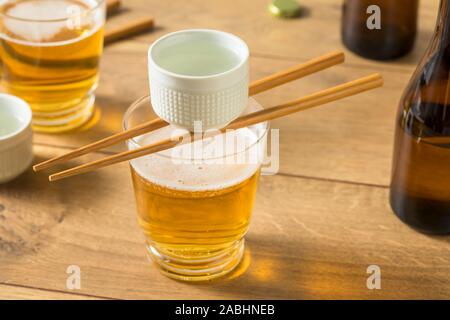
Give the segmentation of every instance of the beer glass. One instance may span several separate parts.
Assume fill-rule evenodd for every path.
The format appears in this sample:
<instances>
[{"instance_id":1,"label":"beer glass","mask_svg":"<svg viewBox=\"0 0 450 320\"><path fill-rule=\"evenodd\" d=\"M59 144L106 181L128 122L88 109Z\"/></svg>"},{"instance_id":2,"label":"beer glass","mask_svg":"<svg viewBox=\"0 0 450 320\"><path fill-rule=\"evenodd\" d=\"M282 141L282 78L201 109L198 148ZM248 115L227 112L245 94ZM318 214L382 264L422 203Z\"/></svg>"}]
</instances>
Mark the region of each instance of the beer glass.
<instances>
[{"instance_id":1,"label":"beer glass","mask_svg":"<svg viewBox=\"0 0 450 320\"><path fill-rule=\"evenodd\" d=\"M97 87L99 62L103 44L103 29L105 18L105 0L4 0L0 6L0 28L1 84L4 90L25 100L30 104L33 112L33 128L38 131L51 132L60 132L74 129L89 120L92 114L95 100L94 91Z\"/></svg>"},{"instance_id":2,"label":"beer glass","mask_svg":"<svg viewBox=\"0 0 450 320\"><path fill-rule=\"evenodd\" d=\"M205 137L190 143L183 143L172 149L166 150L130 161L131 172L136 200L138 215L138 221L146 237L148 255L165 275L179 280L190 281L201 281L213 279L224 275L232 270L239 264L244 252L244 236L248 228L253 207L267 140L267 122L249 127L216 135L207 132ZM134 103L124 116L124 129L127 130L155 118L149 97L145 97ZM171 125L127 141L130 150L178 135L182 130ZM262 108L251 98L246 112L256 111Z\"/></svg>"}]
</instances>

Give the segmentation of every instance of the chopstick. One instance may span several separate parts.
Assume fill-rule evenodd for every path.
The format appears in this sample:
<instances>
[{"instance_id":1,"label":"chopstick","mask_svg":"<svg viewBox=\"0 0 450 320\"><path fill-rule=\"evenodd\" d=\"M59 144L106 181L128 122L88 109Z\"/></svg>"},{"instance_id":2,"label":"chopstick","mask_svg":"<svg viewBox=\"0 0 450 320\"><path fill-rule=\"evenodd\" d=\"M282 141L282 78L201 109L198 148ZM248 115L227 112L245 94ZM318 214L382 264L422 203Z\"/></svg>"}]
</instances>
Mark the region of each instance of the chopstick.
<instances>
[{"instance_id":1,"label":"chopstick","mask_svg":"<svg viewBox=\"0 0 450 320\"><path fill-rule=\"evenodd\" d=\"M105 31L104 37L104 41L105 45L148 31L152 29L154 25L154 21L153 17L144 17L139 19L131 21L123 25L118 26L112 29ZM106 7L106 13L108 18L117 13L118 13L122 5L121 0L107 0Z\"/></svg>"},{"instance_id":2,"label":"chopstick","mask_svg":"<svg viewBox=\"0 0 450 320\"><path fill-rule=\"evenodd\" d=\"M292 67L256 81L250 84L249 89L249 94L254 95L286 83L314 73L344 62L345 58L343 51L334 51L301 64ZM34 172L49 168L55 165L94 151L96 151L117 143L166 126L168 123L158 118L144 123L129 130L115 134L111 136L74 150L61 156L56 157L35 165L33 168Z\"/></svg>"},{"instance_id":3,"label":"chopstick","mask_svg":"<svg viewBox=\"0 0 450 320\"><path fill-rule=\"evenodd\" d=\"M110 16L116 13L117 13L121 6L121 0L107 0L106 7L107 16Z\"/></svg>"},{"instance_id":4,"label":"chopstick","mask_svg":"<svg viewBox=\"0 0 450 320\"><path fill-rule=\"evenodd\" d=\"M377 88L382 86L384 82L382 76L377 73L354 80L328 89L323 90L313 94L273 107L256 112L240 117L227 126L224 130L231 129L237 129L253 125L258 123L276 119L298 112L306 110L314 107L319 106L351 96L355 95L362 92Z\"/></svg>"},{"instance_id":5,"label":"chopstick","mask_svg":"<svg viewBox=\"0 0 450 320\"><path fill-rule=\"evenodd\" d=\"M249 88L249 94L250 96L269 90L273 88L315 73L344 62L346 57L342 51L334 51L329 53L295 66L293 66L285 70L280 71L262 79L256 81L251 84Z\"/></svg>"},{"instance_id":6,"label":"chopstick","mask_svg":"<svg viewBox=\"0 0 450 320\"><path fill-rule=\"evenodd\" d=\"M237 129L263 122L275 119L341 99L366 91L383 86L383 79L380 74L375 74L339 85L271 108L256 112L240 117L219 132L224 132L229 129ZM156 143L114 155L88 163L54 174L49 176L49 181L55 181L99 169L114 164L169 149L183 142L185 135L179 135L179 136L163 140ZM196 136L191 134L194 138Z\"/></svg>"},{"instance_id":7,"label":"chopstick","mask_svg":"<svg viewBox=\"0 0 450 320\"><path fill-rule=\"evenodd\" d=\"M106 31L104 35L104 43L109 44L123 39L129 37L145 32L153 28L154 24L154 20L153 17L144 17L139 19L131 21L125 24Z\"/></svg>"}]
</instances>

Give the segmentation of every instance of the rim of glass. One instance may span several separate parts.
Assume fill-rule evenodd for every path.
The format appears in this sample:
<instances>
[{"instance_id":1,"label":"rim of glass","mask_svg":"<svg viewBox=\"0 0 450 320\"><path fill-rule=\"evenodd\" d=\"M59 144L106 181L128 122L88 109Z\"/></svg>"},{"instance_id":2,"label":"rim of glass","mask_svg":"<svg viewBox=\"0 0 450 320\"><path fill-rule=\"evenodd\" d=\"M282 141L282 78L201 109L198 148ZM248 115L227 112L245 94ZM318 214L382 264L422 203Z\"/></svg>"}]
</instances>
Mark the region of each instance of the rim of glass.
<instances>
[{"instance_id":1,"label":"rim of glass","mask_svg":"<svg viewBox=\"0 0 450 320\"><path fill-rule=\"evenodd\" d=\"M40 23L53 22L63 22L73 18L83 16L88 14L95 10L96 10L106 2L106 0L92 0L96 2L95 6L94 7L83 10L78 14L74 14L69 16L69 17L64 18L52 19L37 19L23 18L12 16L1 11L0 12L0 16L19 21L30 22ZM8 1L5 5L9 3Z\"/></svg>"},{"instance_id":2,"label":"rim of glass","mask_svg":"<svg viewBox=\"0 0 450 320\"><path fill-rule=\"evenodd\" d=\"M122 123L122 127L124 131L128 130L127 122L131 116L131 115L140 105L142 103L147 100L150 100L150 95L146 95L139 98L132 103L128 108L125 113L123 117ZM264 133L257 137L256 141L243 150L232 153L233 156L239 154L246 151L260 143L262 139L263 139L267 136L269 129L269 123L270 122L266 121L262 123L263 127ZM137 147L143 147L139 142L134 139L136 138L132 138L125 141L129 141ZM164 150L159 152L154 153L161 157L170 158L174 158L162 153L168 150ZM217 157L207 158L207 160L212 160L221 158L225 158L232 155L227 155ZM177 158L180 159L185 159L183 158Z\"/></svg>"}]
</instances>

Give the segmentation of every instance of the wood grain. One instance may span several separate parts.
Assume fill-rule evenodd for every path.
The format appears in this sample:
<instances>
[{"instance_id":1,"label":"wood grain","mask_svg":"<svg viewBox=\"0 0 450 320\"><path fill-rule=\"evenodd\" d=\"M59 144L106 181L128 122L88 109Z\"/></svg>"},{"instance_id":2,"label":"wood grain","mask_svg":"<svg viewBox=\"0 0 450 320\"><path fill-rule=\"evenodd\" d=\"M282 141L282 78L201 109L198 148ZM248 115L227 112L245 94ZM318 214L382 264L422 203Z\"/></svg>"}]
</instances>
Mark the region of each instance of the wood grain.
<instances>
[{"instance_id":1,"label":"wood grain","mask_svg":"<svg viewBox=\"0 0 450 320\"><path fill-rule=\"evenodd\" d=\"M177 2L132 0L127 2L129 13L120 15L109 22L111 26L143 14L150 14L156 18L160 27L153 32L128 41L123 41L107 48L102 61L101 80L97 95L97 106L102 115L101 119L93 128L59 136L38 135L35 142L66 147L81 146L122 130L121 123L123 113L133 100L148 93L147 50L151 42L165 33L183 28L206 27L217 28L236 33L249 43L251 52L251 79L255 80L274 72L336 49L343 49L339 36L340 6L341 2L336 0L319 0L307 4L309 16L299 19L285 21L271 17L266 11L266 1L260 0L243 3L239 1L215 0L208 2L196 0L189 7ZM379 185L389 185L394 122L398 102L419 58L427 45L433 28L438 1L421 1L420 30L416 48L408 57L388 63L374 62L357 57L346 50L347 60L345 64L258 96L258 101L267 106L273 105L374 72L381 72L387 81L382 92L369 93L341 103L337 103L337 107L315 110L273 123L274 128L280 129L281 171L287 174ZM247 14L234 19L236 9ZM120 145L108 151L124 151L124 146ZM244 11L249 6L253 6L252 10ZM176 10L181 6L184 10Z\"/></svg>"},{"instance_id":2,"label":"wood grain","mask_svg":"<svg viewBox=\"0 0 450 320\"><path fill-rule=\"evenodd\" d=\"M264 92L279 86L318 72L344 62L345 57L342 51L335 51L294 66L274 73L269 76L259 79L249 84L249 96ZM117 144L120 142L124 142L128 139L153 131L168 125L168 123L154 115L154 118L150 121L106 137L89 144L80 147L61 156L47 160L42 163L37 164L32 167L35 172L46 169L58 163L62 163L79 156L85 154L95 151L102 150L106 148ZM148 98L148 96L143 96L133 103L137 104Z\"/></svg>"},{"instance_id":3,"label":"wood grain","mask_svg":"<svg viewBox=\"0 0 450 320\"><path fill-rule=\"evenodd\" d=\"M421 1L420 30L416 47L411 55L390 63L367 61L348 52L346 64L257 96L262 104L270 106L374 72L381 72L386 80L384 88L378 92L368 93L337 103L331 108L313 110L271 123L280 130L281 175L262 177L254 215L248 236L246 258L238 271L227 279L204 285L191 285L170 280L163 276L146 260L142 235L136 222L134 199L127 164L104 169L87 176L51 184L46 181L46 175L26 173L18 179L0 187L0 298L46 298L66 291L69 295L109 298L164 299L258 298L389 299L450 298L450 237L432 237L417 233L403 224L392 214L387 201L394 121L398 101L432 33L439 0ZM108 20L108 29L134 18L150 14L159 22L154 32L108 46L102 59L101 80L97 93L97 105L102 118L95 125L69 134L55 136L35 135L36 163L121 130L121 115L132 101L148 92L146 54L149 44L165 33L183 28L210 27L235 33L249 43L251 54L251 79L255 80L279 70L342 47L339 32L341 0L321 0L305 2L307 16L294 20L278 20L266 13L267 0L244 1L234 0L192 0L187 6L184 1L126 0L126 10ZM82 272L82 289L74 293L66 289L66 267L73 264L80 265ZM380 265L382 272L382 290L366 289L366 268L372 264ZM95 154L72 161L69 166L96 159L105 154ZM125 148L105 150L109 154Z\"/></svg>"},{"instance_id":4,"label":"wood grain","mask_svg":"<svg viewBox=\"0 0 450 320\"><path fill-rule=\"evenodd\" d=\"M220 130L212 134L212 136L231 130L237 130L265 122L269 122L303 111L320 106L371 90L382 87L383 83L383 79L380 74L373 74L330 88L290 101L239 117ZM131 150L129 150L87 163L59 172L50 175L48 180L53 182L59 180L90 172L125 161L132 160L147 155L170 149L180 145L184 141L194 141L196 134L188 132L162 140ZM126 132L123 134L136 136L135 132L132 128L131 132ZM151 121L143 126L154 126L154 121ZM137 127L136 132L142 132L142 127ZM45 163L33 166L34 171L41 165ZM116 139L118 135L113 135L112 138ZM160 123L157 119L155 122Z\"/></svg>"},{"instance_id":5,"label":"wood grain","mask_svg":"<svg viewBox=\"0 0 450 320\"><path fill-rule=\"evenodd\" d=\"M21 286L9 285L0 285L0 299L3 300L99 300L102 298L88 296L79 294L72 294L65 292L52 291Z\"/></svg>"},{"instance_id":6,"label":"wood grain","mask_svg":"<svg viewBox=\"0 0 450 320\"><path fill-rule=\"evenodd\" d=\"M132 20L123 25L120 25L116 27L107 29L104 35L104 44L107 45L125 39L147 32L154 28L154 21L153 17L144 17Z\"/></svg>"},{"instance_id":7,"label":"wood grain","mask_svg":"<svg viewBox=\"0 0 450 320\"><path fill-rule=\"evenodd\" d=\"M388 185L389 181L394 122L398 101L411 75L387 70L382 72L386 82L383 89L365 93L334 104L330 107L307 111L272 123L272 127L280 130L280 147L281 169L282 173L364 183ZM92 129L58 136L40 135L35 136L35 142L63 146L77 147L100 139L122 130L122 115L132 102L148 92L147 71L142 66L146 61L146 44L130 45L124 53L116 46L106 54L103 65L102 74L103 80L98 91L97 105L103 114L101 120ZM378 68L355 68L344 64L319 73L254 97L265 106L271 106L287 101L378 71ZM251 79L255 80L298 63L302 61L288 61L251 57ZM119 144L109 151L123 151L125 146ZM116 68L125 62L128 68ZM125 84L132 81L134 85L130 86ZM128 74L133 74L131 80Z\"/></svg>"},{"instance_id":8,"label":"wood grain","mask_svg":"<svg viewBox=\"0 0 450 320\"><path fill-rule=\"evenodd\" d=\"M191 0L188 7L181 1L163 1L133 0L127 2L127 7L136 12L149 12L156 18L161 29L151 37L145 37L139 38L144 42L155 39L170 31L195 27L215 28L237 34L246 41L254 54L279 58L288 58L306 59L308 54L316 56L333 49L343 48L340 36L341 10L342 0L316 0L302 3L305 13L302 18L286 20L276 18L268 13L268 2L264 0L241 1L237 0ZM435 25L435 21L439 0L420 1L420 29L414 53L392 63L398 69L409 71L421 57L428 44ZM349 52L348 62L355 65L387 66L386 64L367 60L359 57Z\"/></svg>"},{"instance_id":9,"label":"wood grain","mask_svg":"<svg viewBox=\"0 0 450 320\"><path fill-rule=\"evenodd\" d=\"M450 239L446 237L431 237L420 234L403 225L390 211L387 201L387 189L350 184L282 176L268 176L261 179L253 219L248 236L246 258L238 271L227 279L203 285L192 285L173 281L161 275L145 258L144 239L136 222L134 199L128 165L120 165L93 173L90 179L79 177L53 184L46 183L46 176L27 172L20 179L0 187L0 202L2 206L0 236L0 282L61 291L65 290L67 266L74 264L81 267L81 290L77 293L110 298L162 299L231 298L350 298L450 298ZM366 288L366 268L373 263L382 268L382 290L372 291ZM62 151L51 147L35 147L35 153L41 159Z\"/></svg>"}]
</instances>

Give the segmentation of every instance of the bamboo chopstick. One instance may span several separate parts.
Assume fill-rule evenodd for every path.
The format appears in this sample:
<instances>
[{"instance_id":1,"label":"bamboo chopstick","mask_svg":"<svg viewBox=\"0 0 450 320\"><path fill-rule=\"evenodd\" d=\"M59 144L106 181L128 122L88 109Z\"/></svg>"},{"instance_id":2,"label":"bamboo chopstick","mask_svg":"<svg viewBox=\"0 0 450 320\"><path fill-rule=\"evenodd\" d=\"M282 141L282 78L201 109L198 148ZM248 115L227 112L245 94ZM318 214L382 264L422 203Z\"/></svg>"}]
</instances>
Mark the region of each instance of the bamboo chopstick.
<instances>
[{"instance_id":1,"label":"bamboo chopstick","mask_svg":"<svg viewBox=\"0 0 450 320\"><path fill-rule=\"evenodd\" d=\"M289 82L312 74L330 67L345 62L345 54L341 51L334 51L306 62L281 71L262 79L256 81L252 83L249 89L249 95L254 95L261 92L266 91Z\"/></svg>"},{"instance_id":2,"label":"bamboo chopstick","mask_svg":"<svg viewBox=\"0 0 450 320\"><path fill-rule=\"evenodd\" d=\"M129 37L148 31L152 29L154 25L154 19L151 17L144 17L139 19L131 21L123 25L114 28L105 32L104 39L104 44L109 44L123 39Z\"/></svg>"},{"instance_id":3,"label":"bamboo chopstick","mask_svg":"<svg viewBox=\"0 0 450 320\"><path fill-rule=\"evenodd\" d=\"M377 73L336 86L277 106L248 114L237 119L227 126L225 129L237 129L286 116L297 112L302 111L348 97L366 91L377 88L382 86L384 82L382 76Z\"/></svg>"},{"instance_id":4,"label":"bamboo chopstick","mask_svg":"<svg viewBox=\"0 0 450 320\"><path fill-rule=\"evenodd\" d=\"M345 56L342 51L334 51L317 58L308 61L289 68L251 83L249 87L249 95L254 95L286 83L325 69L344 62ZM102 149L117 143L166 126L168 123L161 119L157 119L144 123L129 130L115 134L111 136L85 146L79 148L63 155L42 162L33 166L33 170L36 172L91 152Z\"/></svg>"},{"instance_id":5,"label":"bamboo chopstick","mask_svg":"<svg viewBox=\"0 0 450 320\"><path fill-rule=\"evenodd\" d=\"M121 132L100 140L85 146L81 147L63 155L50 159L38 164L33 166L33 169L35 172L46 169L55 165L65 162L69 160L91 152L99 150L111 145L124 141L151 131L156 130L163 127L167 125L167 123L159 118L154 119L154 120L147 122L135 127L131 130Z\"/></svg>"},{"instance_id":6,"label":"bamboo chopstick","mask_svg":"<svg viewBox=\"0 0 450 320\"><path fill-rule=\"evenodd\" d=\"M113 15L114 14L118 12L121 6L121 0L107 0L106 7L107 16Z\"/></svg>"},{"instance_id":7,"label":"bamboo chopstick","mask_svg":"<svg viewBox=\"0 0 450 320\"><path fill-rule=\"evenodd\" d=\"M271 89L304 77L342 63L345 61L345 55L343 51L332 51L332 52L293 66L253 82L249 86L249 96L251 96L267 91Z\"/></svg>"},{"instance_id":8,"label":"bamboo chopstick","mask_svg":"<svg viewBox=\"0 0 450 320\"><path fill-rule=\"evenodd\" d=\"M228 129L237 129L258 123L268 121L311 108L318 106L382 86L384 81L379 73L368 76L318 92L296 100L285 103L271 108L256 112L240 117L221 130L223 132ZM172 148L182 142L185 135L180 136L164 140L156 143L101 159L75 167L49 176L49 181L54 181L95 170L107 166Z\"/></svg>"}]
</instances>

